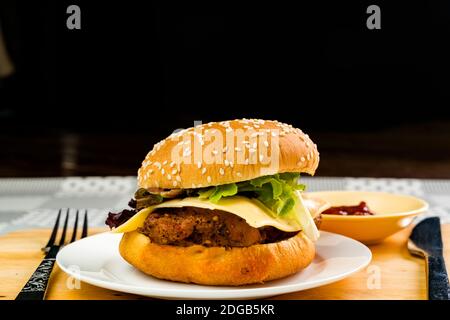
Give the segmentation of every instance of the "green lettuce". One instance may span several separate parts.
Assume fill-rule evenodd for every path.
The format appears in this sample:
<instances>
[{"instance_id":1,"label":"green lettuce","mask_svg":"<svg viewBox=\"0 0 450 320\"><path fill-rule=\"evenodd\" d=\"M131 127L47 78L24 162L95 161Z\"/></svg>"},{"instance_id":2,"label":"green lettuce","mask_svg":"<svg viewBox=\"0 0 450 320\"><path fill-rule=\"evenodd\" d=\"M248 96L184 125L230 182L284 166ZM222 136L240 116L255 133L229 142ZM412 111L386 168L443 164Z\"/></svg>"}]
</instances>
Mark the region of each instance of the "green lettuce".
<instances>
[{"instance_id":1,"label":"green lettuce","mask_svg":"<svg viewBox=\"0 0 450 320\"><path fill-rule=\"evenodd\" d=\"M278 174L265 176L250 180L237 183L228 184L200 189L198 193L200 199L207 199L215 204L222 198L241 194L245 196L258 199L262 203L278 216L284 216L290 212L295 206L297 198L294 191L298 190L302 191L305 189L305 185L299 183L300 173L282 173Z\"/></svg>"},{"instance_id":2,"label":"green lettuce","mask_svg":"<svg viewBox=\"0 0 450 320\"><path fill-rule=\"evenodd\" d=\"M234 183L230 183L232 184L227 184L213 187L204 189L198 192L200 200L201 199L209 199L210 202L217 203L222 197L226 197L236 195L238 192L238 186Z\"/></svg>"}]
</instances>

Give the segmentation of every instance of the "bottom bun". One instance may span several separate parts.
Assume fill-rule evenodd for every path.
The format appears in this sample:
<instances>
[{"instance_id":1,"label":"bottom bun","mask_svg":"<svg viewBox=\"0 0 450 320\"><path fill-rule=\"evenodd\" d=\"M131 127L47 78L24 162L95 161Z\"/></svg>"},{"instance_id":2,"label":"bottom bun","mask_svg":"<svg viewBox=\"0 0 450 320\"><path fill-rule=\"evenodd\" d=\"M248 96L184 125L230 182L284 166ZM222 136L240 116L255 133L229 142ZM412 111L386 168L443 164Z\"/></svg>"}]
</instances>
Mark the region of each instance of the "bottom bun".
<instances>
[{"instance_id":1,"label":"bottom bun","mask_svg":"<svg viewBox=\"0 0 450 320\"><path fill-rule=\"evenodd\" d=\"M281 242L254 245L249 247L206 247L199 245L184 247L155 244L146 236L136 231L124 234L119 246L120 255L129 263L146 274L162 279L181 282L208 285L231 285L235 286L263 282L281 278L293 274L306 267L312 262L315 254L314 244L301 232L295 236Z\"/></svg>"}]
</instances>

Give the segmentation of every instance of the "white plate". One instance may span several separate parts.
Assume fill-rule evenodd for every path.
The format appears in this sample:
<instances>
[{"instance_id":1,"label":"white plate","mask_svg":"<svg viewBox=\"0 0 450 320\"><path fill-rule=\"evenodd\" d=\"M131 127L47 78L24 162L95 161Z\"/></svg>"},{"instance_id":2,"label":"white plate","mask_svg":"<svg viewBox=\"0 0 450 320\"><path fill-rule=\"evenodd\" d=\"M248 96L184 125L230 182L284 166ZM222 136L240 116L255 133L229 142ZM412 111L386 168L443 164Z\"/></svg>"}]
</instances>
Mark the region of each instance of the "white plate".
<instances>
[{"instance_id":1,"label":"white plate","mask_svg":"<svg viewBox=\"0 0 450 320\"><path fill-rule=\"evenodd\" d=\"M371 259L371 251L365 246L355 240L340 235L322 231L320 239L316 244L316 257L310 266L295 275L262 284L233 287L205 286L160 280L144 274L130 265L119 255L118 247L122 234L104 233L85 238L64 247L59 253L56 260L61 269L73 277L89 284L113 290L153 297L175 299L251 299L268 297L312 288L331 283L345 278L367 266Z\"/></svg>"}]
</instances>

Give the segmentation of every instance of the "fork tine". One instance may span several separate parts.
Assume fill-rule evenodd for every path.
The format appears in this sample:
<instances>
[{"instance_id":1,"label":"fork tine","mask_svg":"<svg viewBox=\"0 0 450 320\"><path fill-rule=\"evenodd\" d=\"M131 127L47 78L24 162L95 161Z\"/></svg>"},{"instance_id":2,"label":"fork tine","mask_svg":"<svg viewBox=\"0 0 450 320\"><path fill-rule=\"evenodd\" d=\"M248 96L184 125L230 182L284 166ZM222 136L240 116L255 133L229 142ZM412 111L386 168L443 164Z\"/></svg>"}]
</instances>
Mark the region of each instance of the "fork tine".
<instances>
[{"instance_id":1,"label":"fork tine","mask_svg":"<svg viewBox=\"0 0 450 320\"><path fill-rule=\"evenodd\" d=\"M65 241L66 234L68 221L69 213L69 209L67 209L67 211L65 219L62 233L61 238L59 244L59 246L63 246Z\"/></svg>"},{"instance_id":2,"label":"fork tine","mask_svg":"<svg viewBox=\"0 0 450 320\"><path fill-rule=\"evenodd\" d=\"M88 230L88 214L86 209L85 211L84 220L82 229L82 233L81 238L85 238L87 236Z\"/></svg>"},{"instance_id":3,"label":"fork tine","mask_svg":"<svg viewBox=\"0 0 450 320\"><path fill-rule=\"evenodd\" d=\"M74 225L72 236L70 242L71 243L75 241L77 233L77 229L78 221L79 212L77 209L76 214Z\"/></svg>"},{"instance_id":4,"label":"fork tine","mask_svg":"<svg viewBox=\"0 0 450 320\"><path fill-rule=\"evenodd\" d=\"M45 247L46 248L48 248L54 244L56 237L59 225L60 218L62 209L60 209L58 213L57 218L54 225L50 238L48 242Z\"/></svg>"}]
</instances>

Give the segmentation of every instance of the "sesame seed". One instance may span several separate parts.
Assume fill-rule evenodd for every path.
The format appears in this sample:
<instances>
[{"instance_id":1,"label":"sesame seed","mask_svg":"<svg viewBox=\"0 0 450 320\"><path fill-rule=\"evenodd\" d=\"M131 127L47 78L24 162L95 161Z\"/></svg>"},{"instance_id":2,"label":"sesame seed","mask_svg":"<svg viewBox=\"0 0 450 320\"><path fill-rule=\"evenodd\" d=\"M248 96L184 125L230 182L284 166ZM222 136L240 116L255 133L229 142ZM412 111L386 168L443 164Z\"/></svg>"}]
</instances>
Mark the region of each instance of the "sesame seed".
<instances>
[{"instance_id":1,"label":"sesame seed","mask_svg":"<svg viewBox=\"0 0 450 320\"><path fill-rule=\"evenodd\" d=\"M230 163L229 162L226 158L224 161L225 166L229 166Z\"/></svg>"},{"instance_id":2,"label":"sesame seed","mask_svg":"<svg viewBox=\"0 0 450 320\"><path fill-rule=\"evenodd\" d=\"M174 187L178 185L178 182L177 181L173 181L173 185Z\"/></svg>"},{"instance_id":3,"label":"sesame seed","mask_svg":"<svg viewBox=\"0 0 450 320\"><path fill-rule=\"evenodd\" d=\"M161 169L161 163L159 162L155 162L154 164L160 171Z\"/></svg>"},{"instance_id":4,"label":"sesame seed","mask_svg":"<svg viewBox=\"0 0 450 320\"><path fill-rule=\"evenodd\" d=\"M249 163L249 159L247 159L249 158L245 159L245 165L248 165Z\"/></svg>"},{"instance_id":5,"label":"sesame seed","mask_svg":"<svg viewBox=\"0 0 450 320\"><path fill-rule=\"evenodd\" d=\"M211 183L211 177L209 176L207 176L207 182L210 183Z\"/></svg>"},{"instance_id":6,"label":"sesame seed","mask_svg":"<svg viewBox=\"0 0 450 320\"><path fill-rule=\"evenodd\" d=\"M268 141L264 141L264 146L266 147L270 146L269 145Z\"/></svg>"},{"instance_id":7,"label":"sesame seed","mask_svg":"<svg viewBox=\"0 0 450 320\"><path fill-rule=\"evenodd\" d=\"M198 169L200 169L202 165L202 164L199 160L197 164Z\"/></svg>"},{"instance_id":8,"label":"sesame seed","mask_svg":"<svg viewBox=\"0 0 450 320\"><path fill-rule=\"evenodd\" d=\"M196 188L196 186L193 182L192 184L192 188Z\"/></svg>"},{"instance_id":9,"label":"sesame seed","mask_svg":"<svg viewBox=\"0 0 450 320\"><path fill-rule=\"evenodd\" d=\"M307 160L310 160L310 156L311 155L307 154Z\"/></svg>"},{"instance_id":10,"label":"sesame seed","mask_svg":"<svg viewBox=\"0 0 450 320\"><path fill-rule=\"evenodd\" d=\"M253 144L253 148L256 149L257 148L257 144L255 141Z\"/></svg>"},{"instance_id":11,"label":"sesame seed","mask_svg":"<svg viewBox=\"0 0 450 320\"><path fill-rule=\"evenodd\" d=\"M176 177L177 182L178 181L181 182L181 178L178 174Z\"/></svg>"},{"instance_id":12,"label":"sesame seed","mask_svg":"<svg viewBox=\"0 0 450 320\"><path fill-rule=\"evenodd\" d=\"M170 164L171 169L175 164L175 163L173 160Z\"/></svg>"},{"instance_id":13,"label":"sesame seed","mask_svg":"<svg viewBox=\"0 0 450 320\"><path fill-rule=\"evenodd\" d=\"M172 172L173 176L174 175L179 171L177 169L173 169Z\"/></svg>"},{"instance_id":14,"label":"sesame seed","mask_svg":"<svg viewBox=\"0 0 450 320\"><path fill-rule=\"evenodd\" d=\"M165 171L164 167L161 171L161 172L164 176L165 173Z\"/></svg>"},{"instance_id":15,"label":"sesame seed","mask_svg":"<svg viewBox=\"0 0 450 320\"><path fill-rule=\"evenodd\" d=\"M221 175L224 175L224 170L225 169L221 168L220 167L219 172Z\"/></svg>"},{"instance_id":16,"label":"sesame seed","mask_svg":"<svg viewBox=\"0 0 450 320\"><path fill-rule=\"evenodd\" d=\"M170 179L172 178L170 174L168 174L167 177L168 180L172 180Z\"/></svg>"},{"instance_id":17,"label":"sesame seed","mask_svg":"<svg viewBox=\"0 0 450 320\"><path fill-rule=\"evenodd\" d=\"M223 153L226 153L228 150L228 146L225 146L223 149Z\"/></svg>"},{"instance_id":18,"label":"sesame seed","mask_svg":"<svg viewBox=\"0 0 450 320\"><path fill-rule=\"evenodd\" d=\"M235 151L237 152L241 152L243 150L239 147L235 147Z\"/></svg>"},{"instance_id":19,"label":"sesame seed","mask_svg":"<svg viewBox=\"0 0 450 320\"><path fill-rule=\"evenodd\" d=\"M263 154L260 154L259 157L259 161L262 162L263 162L264 158Z\"/></svg>"},{"instance_id":20,"label":"sesame seed","mask_svg":"<svg viewBox=\"0 0 450 320\"><path fill-rule=\"evenodd\" d=\"M300 160L302 161L300 162L305 162L305 158L303 157L302 156Z\"/></svg>"},{"instance_id":21,"label":"sesame seed","mask_svg":"<svg viewBox=\"0 0 450 320\"><path fill-rule=\"evenodd\" d=\"M203 176L206 172L206 168L203 168L201 172Z\"/></svg>"},{"instance_id":22,"label":"sesame seed","mask_svg":"<svg viewBox=\"0 0 450 320\"><path fill-rule=\"evenodd\" d=\"M168 162L166 159L163 163L163 165L166 165Z\"/></svg>"},{"instance_id":23,"label":"sesame seed","mask_svg":"<svg viewBox=\"0 0 450 320\"><path fill-rule=\"evenodd\" d=\"M213 150L212 152L215 156L216 154L217 156L218 152L217 150Z\"/></svg>"},{"instance_id":24,"label":"sesame seed","mask_svg":"<svg viewBox=\"0 0 450 320\"><path fill-rule=\"evenodd\" d=\"M186 157L190 156L191 155L191 151L190 148L186 148L183 152L183 156Z\"/></svg>"},{"instance_id":25,"label":"sesame seed","mask_svg":"<svg viewBox=\"0 0 450 320\"><path fill-rule=\"evenodd\" d=\"M153 174L154 170L152 169L150 169L149 172L149 174Z\"/></svg>"},{"instance_id":26,"label":"sesame seed","mask_svg":"<svg viewBox=\"0 0 450 320\"><path fill-rule=\"evenodd\" d=\"M238 172L236 173L238 177L241 177L242 176L240 172Z\"/></svg>"}]
</instances>

